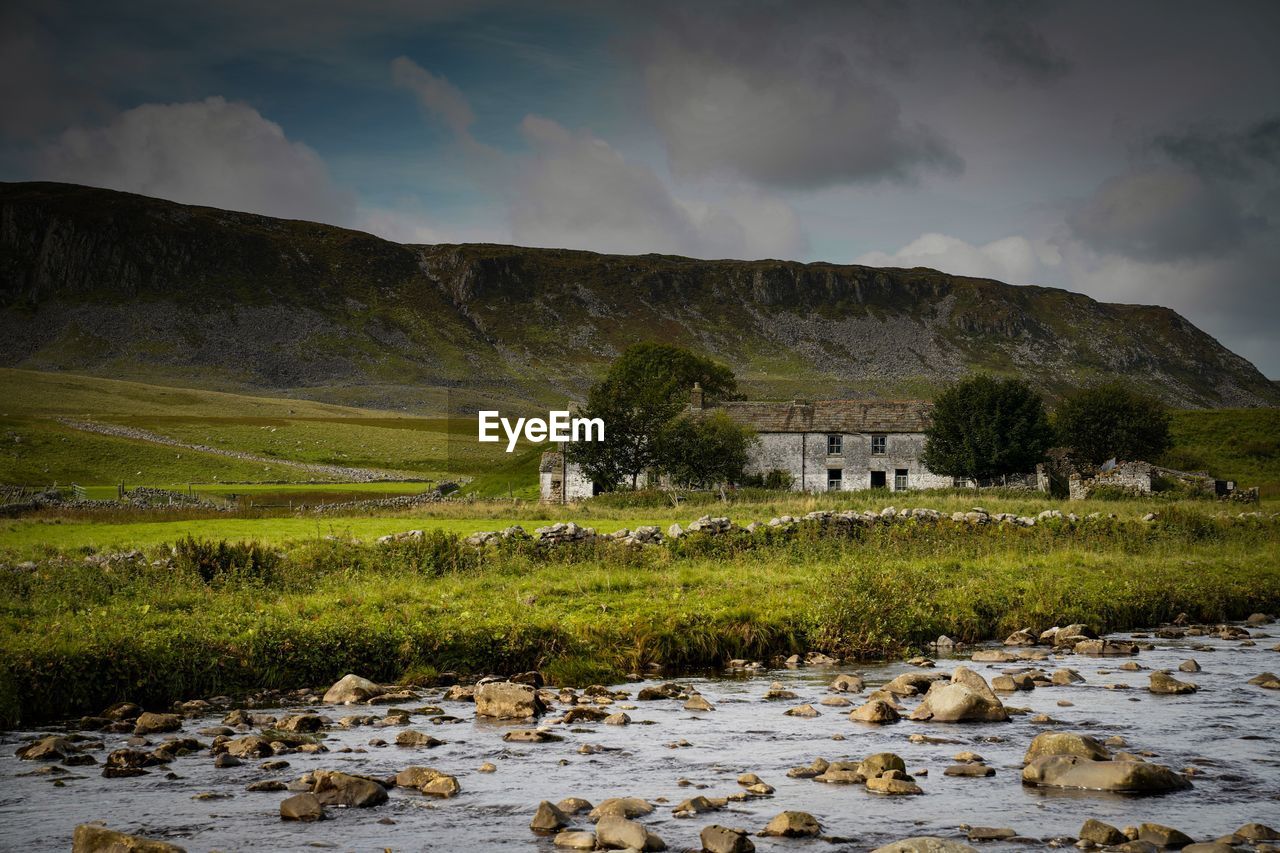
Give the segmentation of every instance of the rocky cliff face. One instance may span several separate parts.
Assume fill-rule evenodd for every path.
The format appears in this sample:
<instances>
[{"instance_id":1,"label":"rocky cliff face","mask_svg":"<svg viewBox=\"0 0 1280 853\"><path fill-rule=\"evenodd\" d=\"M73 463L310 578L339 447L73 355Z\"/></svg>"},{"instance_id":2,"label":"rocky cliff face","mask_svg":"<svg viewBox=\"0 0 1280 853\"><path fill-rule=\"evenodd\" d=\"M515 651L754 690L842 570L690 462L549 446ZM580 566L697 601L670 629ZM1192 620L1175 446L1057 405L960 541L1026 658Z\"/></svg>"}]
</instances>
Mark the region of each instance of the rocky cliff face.
<instances>
[{"instance_id":1,"label":"rocky cliff face","mask_svg":"<svg viewBox=\"0 0 1280 853\"><path fill-rule=\"evenodd\" d=\"M260 389L364 405L467 409L481 403L548 403L580 395L613 355L632 341L661 339L699 350L731 364L752 397L920 396L973 369L1022 374L1052 393L1098 378L1123 376L1146 384L1172 403L1192 406L1275 405L1280 391L1250 365L1172 311L1156 307L1107 305L1070 292L945 275L928 269L897 270L774 261L703 261L671 256L613 256L574 251L486 245L403 246L346 229L182 205L117 192L56 184L0 184L0 364L245 390Z\"/></svg>"}]
</instances>

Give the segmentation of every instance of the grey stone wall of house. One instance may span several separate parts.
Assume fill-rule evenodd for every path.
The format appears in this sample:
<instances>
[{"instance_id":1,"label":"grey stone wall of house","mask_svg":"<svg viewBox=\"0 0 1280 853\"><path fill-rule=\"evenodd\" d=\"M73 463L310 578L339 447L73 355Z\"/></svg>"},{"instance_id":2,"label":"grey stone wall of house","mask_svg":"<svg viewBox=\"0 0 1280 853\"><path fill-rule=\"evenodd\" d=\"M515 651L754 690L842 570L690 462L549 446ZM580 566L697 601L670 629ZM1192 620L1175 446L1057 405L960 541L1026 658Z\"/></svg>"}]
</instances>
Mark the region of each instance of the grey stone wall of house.
<instances>
[{"instance_id":1,"label":"grey stone wall of house","mask_svg":"<svg viewBox=\"0 0 1280 853\"><path fill-rule=\"evenodd\" d=\"M591 497L594 491L592 481L583 474L580 468L574 463L564 464L562 453L558 451L548 451L543 453L540 461L539 474L540 497L542 501L554 503L567 503Z\"/></svg>"},{"instance_id":2,"label":"grey stone wall of house","mask_svg":"<svg viewBox=\"0 0 1280 853\"><path fill-rule=\"evenodd\" d=\"M791 476L794 490L814 492L830 491L829 473L839 471L839 491L858 491L873 488L873 471L883 475L883 483L876 478L876 484L891 490L952 487L954 479L930 473L919 461L925 442L924 433L840 434L840 453L828 455L829 433L760 433L758 442L751 452L747 468L747 474L765 474L772 470L784 471ZM876 434L884 437L884 452L873 452L873 444ZM898 475L905 471L905 487Z\"/></svg>"}]
</instances>

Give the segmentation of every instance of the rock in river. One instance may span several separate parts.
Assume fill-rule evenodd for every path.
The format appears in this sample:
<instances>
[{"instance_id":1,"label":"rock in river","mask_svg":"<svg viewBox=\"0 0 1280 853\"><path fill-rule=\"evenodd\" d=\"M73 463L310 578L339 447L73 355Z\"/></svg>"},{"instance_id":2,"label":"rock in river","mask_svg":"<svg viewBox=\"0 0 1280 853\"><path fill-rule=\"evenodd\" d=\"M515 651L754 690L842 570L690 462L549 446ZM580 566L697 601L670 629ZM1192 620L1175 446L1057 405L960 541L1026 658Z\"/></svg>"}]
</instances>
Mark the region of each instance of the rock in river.
<instances>
[{"instance_id":1,"label":"rock in river","mask_svg":"<svg viewBox=\"0 0 1280 853\"><path fill-rule=\"evenodd\" d=\"M1006 709L981 675L966 667L960 666L953 671L950 683L936 682L930 688L924 699L910 716L911 720L930 720L936 722L960 722L975 721L998 722L1008 721L1009 717Z\"/></svg>"},{"instance_id":2,"label":"rock in river","mask_svg":"<svg viewBox=\"0 0 1280 853\"><path fill-rule=\"evenodd\" d=\"M1058 732L1044 732L1034 738L1024 756L1024 765L1044 756L1057 755L1073 755L1092 761L1105 761L1112 757L1110 752L1102 743L1091 737L1072 733Z\"/></svg>"},{"instance_id":3,"label":"rock in river","mask_svg":"<svg viewBox=\"0 0 1280 853\"><path fill-rule=\"evenodd\" d=\"M812 837L820 834L821 828L816 818L807 812L799 811L784 811L771 819L760 835L791 838L802 837Z\"/></svg>"},{"instance_id":4,"label":"rock in river","mask_svg":"<svg viewBox=\"0 0 1280 853\"><path fill-rule=\"evenodd\" d=\"M72 853L185 853L185 849L163 841L143 838L112 830L96 824L83 824L76 827L73 837Z\"/></svg>"},{"instance_id":5,"label":"rock in river","mask_svg":"<svg viewBox=\"0 0 1280 853\"><path fill-rule=\"evenodd\" d=\"M892 705L882 699L873 699L850 712L849 717L851 721L879 724L894 722L899 719L899 715Z\"/></svg>"},{"instance_id":6,"label":"rock in river","mask_svg":"<svg viewBox=\"0 0 1280 853\"><path fill-rule=\"evenodd\" d=\"M323 698L323 702L329 704L350 704L361 703L387 692L387 689L369 680L353 674L347 674L328 689Z\"/></svg>"},{"instance_id":7,"label":"rock in river","mask_svg":"<svg viewBox=\"0 0 1280 853\"><path fill-rule=\"evenodd\" d=\"M540 802L530 823L530 828L535 832L544 833L554 831L569 826L571 822L568 816L557 806L545 800Z\"/></svg>"},{"instance_id":8,"label":"rock in river","mask_svg":"<svg viewBox=\"0 0 1280 853\"><path fill-rule=\"evenodd\" d=\"M279 810L281 819L286 820L309 822L323 820L325 816L324 806L315 794L309 793L302 793L288 798L281 803Z\"/></svg>"},{"instance_id":9,"label":"rock in river","mask_svg":"<svg viewBox=\"0 0 1280 853\"><path fill-rule=\"evenodd\" d=\"M1249 684L1258 686L1267 689L1280 690L1280 676L1270 672L1265 672L1247 681Z\"/></svg>"},{"instance_id":10,"label":"rock in river","mask_svg":"<svg viewBox=\"0 0 1280 853\"><path fill-rule=\"evenodd\" d=\"M477 716L491 717L502 719L522 719L542 714L546 709L535 688L530 685L513 682L489 682L476 687L474 697Z\"/></svg>"},{"instance_id":11,"label":"rock in river","mask_svg":"<svg viewBox=\"0 0 1280 853\"><path fill-rule=\"evenodd\" d=\"M666 849L666 845L661 838L636 821L613 815L606 815L599 820L596 827L596 835L599 845L606 849L615 849L649 851L661 851Z\"/></svg>"},{"instance_id":12,"label":"rock in river","mask_svg":"<svg viewBox=\"0 0 1280 853\"><path fill-rule=\"evenodd\" d=\"M65 738L57 736L48 736L18 749L16 753L17 757L22 760L34 760L57 761L78 751L71 741Z\"/></svg>"},{"instance_id":13,"label":"rock in river","mask_svg":"<svg viewBox=\"0 0 1280 853\"><path fill-rule=\"evenodd\" d=\"M181 717L175 714L144 712L137 719L133 733L140 736L155 733L178 731L181 726Z\"/></svg>"},{"instance_id":14,"label":"rock in river","mask_svg":"<svg viewBox=\"0 0 1280 853\"><path fill-rule=\"evenodd\" d=\"M1126 760L1094 761L1075 755L1049 755L1034 760L1023 769L1022 779L1024 784L1047 787L1144 794L1161 793L1189 788L1190 784L1186 779L1168 767L1141 761Z\"/></svg>"},{"instance_id":15,"label":"rock in river","mask_svg":"<svg viewBox=\"0 0 1280 853\"><path fill-rule=\"evenodd\" d=\"M703 853L754 853L755 847L748 834L745 830L733 828L712 824L702 829L700 836Z\"/></svg>"},{"instance_id":16,"label":"rock in river","mask_svg":"<svg viewBox=\"0 0 1280 853\"><path fill-rule=\"evenodd\" d=\"M1166 671L1162 670L1154 672L1150 675L1149 689L1151 693L1167 695L1182 695L1196 692L1199 688L1195 684L1181 681L1175 678Z\"/></svg>"},{"instance_id":17,"label":"rock in river","mask_svg":"<svg viewBox=\"0 0 1280 853\"><path fill-rule=\"evenodd\" d=\"M632 797L622 797L620 798L609 798L603 801L596 807L589 812L589 818L594 821L610 816L618 816L630 819L651 814L654 810L654 806L643 799Z\"/></svg>"},{"instance_id":18,"label":"rock in river","mask_svg":"<svg viewBox=\"0 0 1280 853\"><path fill-rule=\"evenodd\" d=\"M315 780L312 792L318 799L322 805L340 805L358 807L371 807L387 802L388 796L383 786L373 780L336 771L319 770L314 773Z\"/></svg>"},{"instance_id":19,"label":"rock in river","mask_svg":"<svg viewBox=\"0 0 1280 853\"><path fill-rule=\"evenodd\" d=\"M1122 844L1129 840L1127 836L1117 828L1109 824L1090 818L1085 821L1079 832L1080 841L1087 841L1099 846L1108 846Z\"/></svg>"}]
</instances>

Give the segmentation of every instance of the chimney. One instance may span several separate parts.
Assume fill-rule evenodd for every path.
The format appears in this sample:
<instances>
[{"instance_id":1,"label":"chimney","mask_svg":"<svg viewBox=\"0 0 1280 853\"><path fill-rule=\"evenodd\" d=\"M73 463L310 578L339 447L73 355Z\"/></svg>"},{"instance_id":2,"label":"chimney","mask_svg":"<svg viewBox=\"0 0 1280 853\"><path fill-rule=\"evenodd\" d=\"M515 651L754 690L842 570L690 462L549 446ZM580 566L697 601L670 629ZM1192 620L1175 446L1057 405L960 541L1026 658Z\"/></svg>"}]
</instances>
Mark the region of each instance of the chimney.
<instances>
[{"instance_id":1,"label":"chimney","mask_svg":"<svg viewBox=\"0 0 1280 853\"><path fill-rule=\"evenodd\" d=\"M703 390L699 382L696 381L690 393L690 408L693 410L703 410Z\"/></svg>"}]
</instances>

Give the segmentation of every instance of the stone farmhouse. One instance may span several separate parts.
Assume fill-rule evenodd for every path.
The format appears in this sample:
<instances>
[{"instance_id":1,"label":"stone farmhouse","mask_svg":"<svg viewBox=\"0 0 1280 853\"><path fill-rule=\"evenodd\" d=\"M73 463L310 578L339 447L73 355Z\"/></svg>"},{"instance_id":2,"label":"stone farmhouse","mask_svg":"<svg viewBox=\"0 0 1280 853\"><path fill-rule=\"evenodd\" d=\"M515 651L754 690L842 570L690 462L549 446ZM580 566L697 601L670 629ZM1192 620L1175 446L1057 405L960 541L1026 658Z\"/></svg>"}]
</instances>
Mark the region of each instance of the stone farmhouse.
<instances>
[{"instance_id":1,"label":"stone farmhouse","mask_svg":"<svg viewBox=\"0 0 1280 853\"><path fill-rule=\"evenodd\" d=\"M777 469L790 475L793 490L810 492L831 491L853 491L880 488L896 491L926 488L944 488L960 485L953 478L933 474L920 461L931 404L923 401L842 400L774 402L735 401L704 409L702 389L696 385L691 394L690 413L720 410L736 421L754 429L760 439L752 446L746 470L747 474L766 474ZM567 502L592 496L592 484L573 463L566 463L561 451L544 452L540 469L541 496L544 501Z\"/></svg>"}]
</instances>

